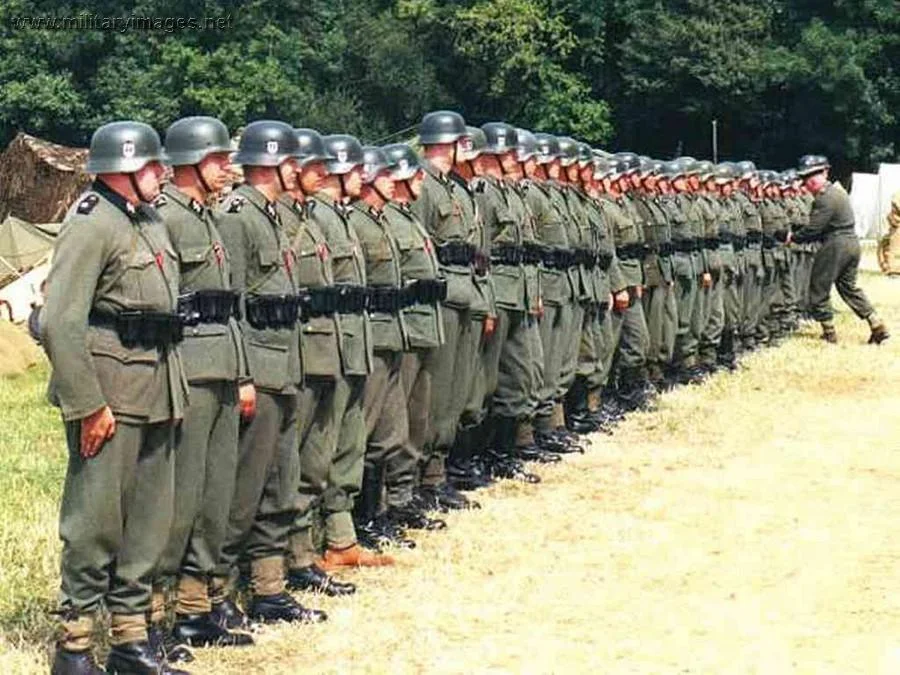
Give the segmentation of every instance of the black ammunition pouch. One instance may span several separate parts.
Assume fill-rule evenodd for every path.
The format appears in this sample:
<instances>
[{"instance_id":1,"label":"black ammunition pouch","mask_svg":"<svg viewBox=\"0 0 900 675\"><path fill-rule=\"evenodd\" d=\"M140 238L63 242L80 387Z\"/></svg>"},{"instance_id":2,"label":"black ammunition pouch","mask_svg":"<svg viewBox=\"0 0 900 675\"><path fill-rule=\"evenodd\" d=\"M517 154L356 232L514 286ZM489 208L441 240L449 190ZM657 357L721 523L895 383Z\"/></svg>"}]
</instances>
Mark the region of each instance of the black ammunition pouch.
<instances>
[{"instance_id":1,"label":"black ammunition pouch","mask_svg":"<svg viewBox=\"0 0 900 675\"><path fill-rule=\"evenodd\" d=\"M443 265L453 265L466 266L474 263L476 255L476 247L472 244L460 241L450 241L437 246L437 257L439 262Z\"/></svg>"},{"instance_id":2,"label":"black ammunition pouch","mask_svg":"<svg viewBox=\"0 0 900 675\"><path fill-rule=\"evenodd\" d=\"M300 318L300 298L296 295L268 294L253 294L246 297L245 304L248 323L254 328L259 330L268 329L292 329Z\"/></svg>"},{"instance_id":3,"label":"black ammunition pouch","mask_svg":"<svg viewBox=\"0 0 900 675\"><path fill-rule=\"evenodd\" d=\"M89 325L114 329L124 347L131 348L154 348L165 349L183 340L183 326L179 314L139 310L128 310L117 312L109 312L93 309L89 315Z\"/></svg>"},{"instance_id":4,"label":"black ammunition pouch","mask_svg":"<svg viewBox=\"0 0 900 675\"><path fill-rule=\"evenodd\" d=\"M667 257L671 256L674 252L674 247L671 242L664 242L659 245L659 255L662 257Z\"/></svg>"},{"instance_id":5,"label":"black ammunition pouch","mask_svg":"<svg viewBox=\"0 0 900 675\"><path fill-rule=\"evenodd\" d=\"M497 245L491 249L491 263L497 265L505 265L516 266L522 264L524 260L524 252L522 247L511 245Z\"/></svg>"},{"instance_id":6,"label":"black ammunition pouch","mask_svg":"<svg viewBox=\"0 0 900 675\"><path fill-rule=\"evenodd\" d=\"M567 249L556 248L554 249L549 249L544 252L543 261L546 268L563 271L576 265L574 251Z\"/></svg>"},{"instance_id":7,"label":"black ammunition pouch","mask_svg":"<svg viewBox=\"0 0 900 675\"><path fill-rule=\"evenodd\" d=\"M336 312L344 314L359 314L366 310L368 306L369 295L367 287L341 284L335 286L337 293L337 307Z\"/></svg>"},{"instance_id":8,"label":"black ammunition pouch","mask_svg":"<svg viewBox=\"0 0 900 675\"><path fill-rule=\"evenodd\" d=\"M403 289L390 286L370 286L368 289L368 307L369 311L382 313L395 314L404 308L407 296Z\"/></svg>"},{"instance_id":9,"label":"black ammunition pouch","mask_svg":"<svg viewBox=\"0 0 900 675\"><path fill-rule=\"evenodd\" d=\"M575 253L576 263L584 267L589 270L593 269L596 267L598 260L598 254L593 250L585 248L576 248Z\"/></svg>"},{"instance_id":10,"label":"black ammunition pouch","mask_svg":"<svg viewBox=\"0 0 900 675\"><path fill-rule=\"evenodd\" d=\"M542 245L532 242L524 242L523 247L522 260L525 265L537 265L543 262L544 254L547 249Z\"/></svg>"},{"instance_id":11,"label":"black ammunition pouch","mask_svg":"<svg viewBox=\"0 0 900 675\"><path fill-rule=\"evenodd\" d=\"M403 306L408 307L417 304L434 304L442 302L447 298L447 283L445 279L423 279L414 281L402 290L404 297Z\"/></svg>"},{"instance_id":12,"label":"black ammunition pouch","mask_svg":"<svg viewBox=\"0 0 900 675\"><path fill-rule=\"evenodd\" d=\"M177 313L184 326L192 326L203 323L227 324L231 317L240 318L239 303L239 294L229 290L202 290L180 295L177 301Z\"/></svg>"},{"instance_id":13,"label":"black ammunition pouch","mask_svg":"<svg viewBox=\"0 0 900 675\"><path fill-rule=\"evenodd\" d=\"M748 245L761 244L763 240L763 235L761 231L748 231L746 237L746 241Z\"/></svg>"},{"instance_id":14,"label":"black ammunition pouch","mask_svg":"<svg viewBox=\"0 0 900 675\"><path fill-rule=\"evenodd\" d=\"M712 251L719 249L720 240L718 237L708 237L703 239L703 246L705 250Z\"/></svg>"},{"instance_id":15,"label":"black ammunition pouch","mask_svg":"<svg viewBox=\"0 0 900 675\"><path fill-rule=\"evenodd\" d=\"M779 242L786 245L789 233L787 230L779 230L774 232L774 239Z\"/></svg>"},{"instance_id":16,"label":"black ammunition pouch","mask_svg":"<svg viewBox=\"0 0 900 675\"><path fill-rule=\"evenodd\" d=\"M298 296L302 318L315 318L325 316L330 316L338 311L339 299L339 291L337 287L332 286L330 287L323 287L307 288L301 289Z\"/></svg>"},{"instance_id":17,"label":"black ammunition pouch","mask_svg":"<svg viewBox=\"0 0 900 675\"><path fill-rule=\"evenodd\" d=\"M699 246L697 240L693 239L679 239L673 240L672 244L674 251L682 253L691 253L699 250Z\"/></svg>"},{"instance_id":18,"label":"black ammunition pouch","mask_svg":"<svg viewBox=\"0 0 900 675\"><path fill-rule=\"evenodd\" d=\"M643 258L645 253L645 246L641 243L634 243L632 244L624 245L616 249L617 257L621 260L639 260Z\"/></svg>"},{"instance_id":19,"label":"black ammunition pouch","mask_svg":"<svg viewBox=\"0 0 900 675\"><path fill-rule=\"evenodd\" d=\"M762 237L762 248L766 250L770 250L776 248L777 242L775 237L771 235L765 234Z\"/></svg>"},{"instance_id":20,"label":"black ammunition pouch","mask_svg":"<svg viewBox=\"0 0 900 675\"><path fill-rule=\"evenodd\" d=\"M602 251L598 253L598 265L602 271L607 272L611 265L613 258L613 254L609 252Z\"/></svg>"}]
</instances>

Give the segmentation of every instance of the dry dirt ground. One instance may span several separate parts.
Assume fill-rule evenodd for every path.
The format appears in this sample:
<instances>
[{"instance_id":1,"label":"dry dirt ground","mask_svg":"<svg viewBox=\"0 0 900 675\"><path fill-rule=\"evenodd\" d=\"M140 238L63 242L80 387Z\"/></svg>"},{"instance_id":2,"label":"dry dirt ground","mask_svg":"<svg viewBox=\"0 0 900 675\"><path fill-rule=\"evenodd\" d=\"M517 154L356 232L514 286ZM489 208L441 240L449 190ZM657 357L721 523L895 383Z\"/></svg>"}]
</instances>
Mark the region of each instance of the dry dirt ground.
<instances>
[{"instance_id":1,"label":"dry dirt ground","mask_svg":"<svg viewBox=\"0 0 900 675\"><path fill-rule=\"evenodd\" d=\"M867 275L862 283L898 335L881 349L864 345L867 329L841 306L839 347L824 345L810 326L782 347L747 357L742 372L666 396L657 412L633 417L611 437L592 437L588 452L554 468L540 468L545 482L537 487L505 483L477 495L483 510L450 516L448 532L419 536L419 549L398 554L397 569L346 574L361 590L349 601L303 597L304 603L328 609L331 621L319 627L271 627L259 632L257 648L241 651L202 650L191 672L200 673L900 673L900 333L900 282ZM46 667L46 650L25 639L4 642L0 635L0 672L39 672Z\"/></svg>"}]
</instances>

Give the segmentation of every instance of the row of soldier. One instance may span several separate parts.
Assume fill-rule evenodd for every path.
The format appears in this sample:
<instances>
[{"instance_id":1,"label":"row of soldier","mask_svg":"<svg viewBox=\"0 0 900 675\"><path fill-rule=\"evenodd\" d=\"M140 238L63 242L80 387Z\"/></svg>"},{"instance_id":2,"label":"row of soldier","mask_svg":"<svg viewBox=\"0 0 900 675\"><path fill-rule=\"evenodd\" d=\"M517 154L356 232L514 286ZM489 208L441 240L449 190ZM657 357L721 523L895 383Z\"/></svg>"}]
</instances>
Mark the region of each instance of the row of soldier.
<instances>
[{"instance_id":1,"label":"row of soldier","mask_svg":"<svg viewBox=\"0 0 900 675\"><path fill-rule=\"evenodd\" d=\"M822 232L806 233L812 201L797 173L757 172L752 163L659 162L630 153L607 155L573 139L525 131L500 122L470 128L456 112L426 114L420 126L421 157L407 144L365 148L351 135L326 136L277 121L251 122L234 152L227 128L214 117L190 117L173 122L162 145L154 129L136 122L111 122L93 134L87 168L98 179L70 210L58 239L41 319L42 339L53 366L49 396L62 410L70 452L60 520L62 549L61 632L52 673L100 673L92 651L98 609L105 605L111 616L108 672L180 673L172 664L193 659L189 646L251 646L250 622L324 622L325 613L301 606L290 590L349 596L356 587L330 573L360 566L393 566L392 549L415 547L408 530L445 528L439 512L479 507L463 493L505 478L538 484L527 463L557 463L565 453L581 451L578 434L609 429L628 412L651 407L657 393L677 384L698 383L719 368L734 369L741 353L781 340L817 302L807 291ZM217 203L230 178L230 161L242 166L244 181ZM249 586L239 603L239 580Z\"/></svg>"}]
</instances>

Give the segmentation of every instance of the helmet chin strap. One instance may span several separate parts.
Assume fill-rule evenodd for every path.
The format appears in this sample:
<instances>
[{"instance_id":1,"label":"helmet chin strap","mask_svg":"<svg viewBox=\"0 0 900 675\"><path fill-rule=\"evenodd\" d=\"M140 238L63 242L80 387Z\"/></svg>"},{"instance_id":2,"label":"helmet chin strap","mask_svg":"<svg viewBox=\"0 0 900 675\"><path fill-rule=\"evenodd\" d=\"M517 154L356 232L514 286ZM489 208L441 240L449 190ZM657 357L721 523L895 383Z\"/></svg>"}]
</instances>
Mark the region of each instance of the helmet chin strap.
<instances>
[{"instance_id":1,"label":"helmet chin strap","mask_svg":"<svg viewBox=\"0 0 900 675\"><path fill-rule=\"evenodd\" d=\"M211 194L214 192L203 176L203 175L198 164L191 165L191 166L197 178L207 194Z\"/></svg>"},{"instance_id":2,"label":"helmet chin strap","mask_svg":"<svg viewBox=\"0 0 900 675\"><path fill-rule=\"evenodd\" d=\"M281 170L281 165L279 164L276 168L276 172L279 179L280 186L283 192L288 192L288 188L284 180Z\"/></svg>"},{"instance_id":3,"label":"helmet chin strap","mask_svg":"<svg viewBox=\"0 0 900 675\"><path fill-rule=\"evenodd\" d=\"M132 188L139 200L146 203L151 202L145 196L139 186L136 180L135 176L135 172L127 173Z\"/></svg>"}]
</instances>

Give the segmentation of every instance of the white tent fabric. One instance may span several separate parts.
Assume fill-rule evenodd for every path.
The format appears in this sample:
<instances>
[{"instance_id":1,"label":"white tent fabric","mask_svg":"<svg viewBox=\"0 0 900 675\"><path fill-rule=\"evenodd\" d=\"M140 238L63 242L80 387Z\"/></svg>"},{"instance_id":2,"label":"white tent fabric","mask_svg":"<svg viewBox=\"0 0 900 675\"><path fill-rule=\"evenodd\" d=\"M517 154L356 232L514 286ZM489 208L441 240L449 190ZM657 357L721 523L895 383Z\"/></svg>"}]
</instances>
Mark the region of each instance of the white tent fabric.
<instances>
[{"instance_id":1,"label":"white tent fabric","mask_svg":"<svg viewBox=\"0 0 900 675\"><path fill-rule=\"evenodd\" d=\"M879 174L853 173L852 188L850 196L856 219L856 230L859 237L865 239L877 239L887 232L886 217L890 210L892 196L900 190L900 164L880 164Z\"/></svg>"},{"instance_id":2,"label":"white tent fabric","mask_svg":"<svg viewBox=\"0 0 900 675\"><path fill-rule=\"evenodd\" d=\"M0 319L7 320L11 319L17 323L26 321L31 311L32 302L41 304L40 287L49 273L50 265L49 261L35 267L13 282L0 289L0 304L3 308L0 312Z\"/></svg>"}]
</instances>

